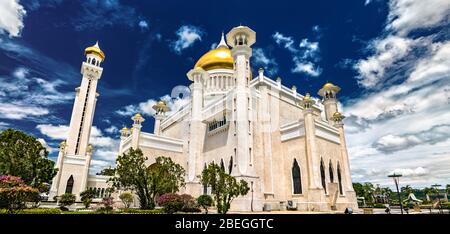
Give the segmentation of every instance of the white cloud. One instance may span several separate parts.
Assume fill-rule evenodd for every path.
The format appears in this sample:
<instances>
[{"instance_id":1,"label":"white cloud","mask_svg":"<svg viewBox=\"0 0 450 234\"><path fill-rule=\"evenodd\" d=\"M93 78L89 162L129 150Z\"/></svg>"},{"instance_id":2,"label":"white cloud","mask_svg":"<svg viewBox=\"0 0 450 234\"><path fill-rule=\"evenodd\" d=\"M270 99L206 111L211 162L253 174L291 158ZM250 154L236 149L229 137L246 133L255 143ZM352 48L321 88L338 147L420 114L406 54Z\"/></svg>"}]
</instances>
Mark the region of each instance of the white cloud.
<instances>
[{"instance_id":1,"label":"white cloud","mask_svg":"<svg viewBox=\"0 0 450 234\"><path fill-rule=\"evenodd\" d=\"M183 25L178 29L176 33L177 37L178 37L176 41L171 41L170 46L177 54L181 54L181 52L185 49L190 47L197 41L201 41L204 33L200 28L195 26L189 25Z\"/></svg>"},{"instance_id":2,"label":"white cloud","mask_svg":"<svg viewBox=\"0 0 450 234\"><path fill-rule=\"evenodd\" d=\"M366 59L358 61L355 65L355 67L359 73L358 80L360 84L364 87L371 88L375 86L385 78L385 71L395 63L406 56L412 49L413 45L417 43L416 41L408 38L404 38L392 35L385 38L375 40L370 44L371 49L375 51L375 54Z\"/></svg>"},{"instance_id":3,"label":"white cloud","mask_svg":"<svg viewBox=\"0 0 450 234\"><path fill-rule=\"evenodd\" d=\"M265 51L261 48L254 48L253 51L253 55L252 57L256 66L261 66L264 68L265 68L269 75L275 75L278 71L278 64L274 58L270 58L266 55Z\"/></svg>"},{"instance_id":4,"label":"white cloud","mask_svg":"<svg viewBox=\"0 0 450 234\"><path fill-rule=\"evenodd\" d=\"M313 63L309 62L303 62L303 61L298 59L294 59L295 66L294 67L292 70L292 72L297 73L304 73L309 75L315 77L320 75L322 70L320 67L316 67Z\"/></svg>"},{"instance_id":5,"label":"white cloud","mask_svg":"<svg viewBox=\"0 0 450 234\"><path fill-rule=\"evenodd\" d=\"M105 132L112 134L118 133L119 131L119 129L115 126L110 126L110 127L105 129Z\"/></svg>"},{"instance_id":6,"label":"white cloud","mask_svg":"<svg viewBox=\"0 0 450 234\"><path fill-rule=\"evenodd\" d=\"M282 45L285 48L294 53L296 53L298 50L295 48L294 43L294 39L291 37L286 36L278 32L274 32L276 33L272 35L273 38L278 45Z\"/></svg>"},{"instance_id":7,"label":"white cloud","mask_svg":"<svg viewBox=\"0 0 450 234\"><path fill-rule=\"evenodd\" d=\"M24 26L23 21L23 17L27 14L23 6L19 4L19 0L2 0L0 3L0 34L8 33L10 37L16 37L20 36L20 33Z\"/></svg>"},{"instance_id":8,"label":"white cloud","mask_svg":"<svg viewBox=\"0 0 450 234\"><path fill-rule=\"evenodd\" d=\"M406 36L408 33L421 28L430 28L442 24L448 24L450 19L450 1L446 0L430 0L426 1L406 0L391 0L389 4L390 10L388 17L388 22L387 29L394 31L399 35Z\"/></svg>"},{"instance_id":9,"label":"white cloud","mask_svg":"<svg viewBox=\"0 0 450 234\"><path fill-rule=\"evenodd\" d=\"M41 133L52 139L57 140L66 140L68 136L69 128L69 126L65 125L58 125L44 124L40 124L35 127L41 132Z\"/></svg>"},{"instance_id":10,"label":"white cloud","mask_svg":"<svg viewBox=\"0 0 450 234\"><path fill-rule=\"evenodd\" d=\"M138 24L140 28L144 30L144 29L148 29L149 27L148 22L144 20L140 20Z\"/></svg>"},{"instance_id":11,"label":"white cloud","mask_svg":"<svg viewBox=\"0 0 450 234\"><path fill-rule=\"evenodd\" d=\"M400 174L403 176L423 176L427 174L428 172L427 170L422 167L418 167L414 169L408 168L398 168L389 173L390 174Z\"/></svg>"},{"instance_id":12,"label":"white cloud","mask_svg":"<svg viewBox=\"0 0 450 234\"><path fill-rule=\"evenodd\" d=\"M297 48L295 45L295 41L292 37L286 36L278 32L272 35L273 38L278 45L282 46L286 49L291 53L294 66L291 70L291 72L296 73L302 73L311 76L315 77L321 75L322 69L315 63L320 60L319 53L319 43L310 41L306 38L302 39ZM319 26L313 26L313 32L319 33Z\"/></svg>"},{"instance_id":13,"label":"white cloud","mask_svg":"<svg viewBox=\"0 0 450 234\"><path fill-rule=\"evenodd\" d=\"M57 91L57 87L65 83L60 80L48 81L30 74L30 69L23 67L18 67L12 72L11 76L0 76L0 113L2 118L11 119L30 119L41 116L48 115L51 111L47 108L52 105L64 103L72 99L71 95Z\"/></svg>"},{"instance_id":14,"label":"white cloud","mask_svg":"<svg viewBox=\"0 0 450 234\"><path fill-rule=\"evenodd\" d=\"M363 89L363 95L357 99L351 100L345 103L346 125L346 136L351 163L355 180L392 185L392 181L385 176L396 170L404 174L403 183L418 186L428 186L432 183L449 183L450 173L450 154L447 149L450 144L450 104L450 87L450 39L441 36L447 32L449 12L448 1L428 1L390 0L390 10L385 30L382 35L369 43L370 55L359 61L355 67L359 74L359 83ZM380 173L370 174L374 169Z\"/></svg>"}]
</instances>

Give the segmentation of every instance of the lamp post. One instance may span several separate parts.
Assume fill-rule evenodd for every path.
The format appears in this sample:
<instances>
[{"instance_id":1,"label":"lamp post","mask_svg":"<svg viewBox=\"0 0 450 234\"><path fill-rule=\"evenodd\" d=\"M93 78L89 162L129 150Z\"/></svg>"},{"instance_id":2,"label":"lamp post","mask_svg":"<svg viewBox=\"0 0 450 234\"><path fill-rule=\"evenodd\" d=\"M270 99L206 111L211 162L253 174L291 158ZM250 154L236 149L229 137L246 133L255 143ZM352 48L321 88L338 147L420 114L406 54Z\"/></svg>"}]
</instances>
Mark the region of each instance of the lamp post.
<instances>
[{"instance_id":1,"label":"lamp post","mask_svg":"<svg viewBox=\"0 0 450 234\"><path fill-rule=\"evenodd\" d=\"M437 196L439 205L438 209L440 214L441 212L442 214L441 205L439 190L439 187L442 185L438 184L435 184L430 186L435 188L437 192Z\"/></svg>"},{"instance_id":2,"label":"lamp post","mask_svg":"<svg viewBox=\"0 0 450 234\"><path fill-rule=\"evenodd\" d=\"M402 215L403 213L403 207L401 199L401 197L398 184L399 184L399 177L403 176L401 174L397 174L393 173L392 175L388 175L388 177L393 178L393 179L395 183L397 192L400 205L401 213Z\"/></svg>"}]
</instances>

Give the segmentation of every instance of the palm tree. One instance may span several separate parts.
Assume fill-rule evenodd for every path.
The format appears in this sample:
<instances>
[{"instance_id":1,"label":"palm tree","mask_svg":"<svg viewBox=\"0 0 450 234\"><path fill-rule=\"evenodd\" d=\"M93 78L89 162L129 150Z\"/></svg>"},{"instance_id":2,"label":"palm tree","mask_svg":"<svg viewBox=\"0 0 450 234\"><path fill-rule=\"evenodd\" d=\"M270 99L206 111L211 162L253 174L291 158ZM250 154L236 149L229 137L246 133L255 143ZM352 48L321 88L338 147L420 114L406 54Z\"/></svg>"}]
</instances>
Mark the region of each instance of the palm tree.
<instances>
[{"instance_id":1,"label":"palm tree","mask_svg":"<svg viewBox=\"0 0 450 234\"><path fill-rule=\"evenodd\" d=\"M364 183L363 186L363 191L364 197L369 203L373 203L374 199L374 193L375 189L373 184L371 183Z\"/></svg>"},{"instance_id":2,"label":"palm tree","mask_svg":"<svg viewBox=\"0 0 450 234\"><path fill-rule=\"evenodd\" d=\"M430 199L429 195L432 194L433 190L432 188L426 187L424 188L422 189L424 190L422 190L426 198L426 201L430 201Z\"/></svg>"}]
</instances>

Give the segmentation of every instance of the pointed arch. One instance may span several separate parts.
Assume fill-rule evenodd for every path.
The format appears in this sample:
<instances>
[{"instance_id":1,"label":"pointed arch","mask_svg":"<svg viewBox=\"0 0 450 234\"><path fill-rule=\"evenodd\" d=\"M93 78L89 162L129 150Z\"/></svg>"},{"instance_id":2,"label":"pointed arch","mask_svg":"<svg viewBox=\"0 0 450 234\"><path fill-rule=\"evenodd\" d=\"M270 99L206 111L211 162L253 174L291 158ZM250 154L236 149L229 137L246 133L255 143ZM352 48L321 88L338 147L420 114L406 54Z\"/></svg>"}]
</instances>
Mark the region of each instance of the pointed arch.
<instances>
[{"instance_id":1,"label":"pointed arch","mask_svg":"<svg viewBox=\"0 0 450 234\"><path fill-rule=\"evenodd\" d=\"M68 180L67 180L65 193L72 193L73 189L74 182L73 175L71 175Z\"/></svg>"},{"instance_id":2,"label":"pointed arch","mask_svg":"<svg viewBox=\"0 0 450 234\"><path fill-rule=\"evenodd\" d=\"M326 194L327 192L326 184L325 175L325 170L324 166L323 159L321 159L320 167L321 183L323 188L325 192Z\"/></svg>"},{"instance_id":3,"label":"pointed arch","mask_svg":"<svg viewBox=\"0 0 450 234\"><path fill-rule=\"evenodd\" d=\"M329 162L329 172L330 182L333 183L334 183L334 172L331 160Z\"/></svg>"},{"instance_id":4,"label":"pointed arch","mask_svg":"<svg viewBox=\"0 0 450 234\"><path fill-rule=\"evenodd\" d=\"M343 195L342 182L341 171L339 162L338 161L337 168L337 173L339 189L340 194Z\"/></svg>"},{"instance_id":5,"label":"pointed arch","mask_svg":"<svg viewBox=\"0 0 450 234\"><path fill-rule=\"evenodd\" d=\"M233 156L230 157L229 167L228 165L229 173L230 174L231 174L233 167Z\"/></svg>"},{"instance_id":6,"label":"pointed arch","mask_svg":"<svg viewBox=\"0 0 450 234\"><path fill-rule=\"evenodd\" d=\"M300 168L298 163L296 159L294 159L292 168L292 172L293 190L293 194L302 194L301 174Z\"/></svg>"}]
</instances>

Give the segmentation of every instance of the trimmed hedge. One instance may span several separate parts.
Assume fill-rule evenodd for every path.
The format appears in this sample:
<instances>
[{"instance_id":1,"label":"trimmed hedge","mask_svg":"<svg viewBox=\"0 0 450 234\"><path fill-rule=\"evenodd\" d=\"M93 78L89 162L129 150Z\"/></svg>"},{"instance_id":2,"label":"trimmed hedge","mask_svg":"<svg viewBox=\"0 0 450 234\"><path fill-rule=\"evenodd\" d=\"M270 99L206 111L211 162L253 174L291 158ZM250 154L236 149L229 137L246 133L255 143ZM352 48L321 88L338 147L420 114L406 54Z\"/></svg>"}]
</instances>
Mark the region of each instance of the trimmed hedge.
<instances>
[{"instance_id":1,"label":"trimmed hedge","mask_svg":"<svg viewBox=\"0 0 450 234\"><path fill-rule=\"evenodd\" d=\"M162 214L163 212L163 210L162 209L146 210L138 209L126 208L119 211L119 213L128 214Z\"/></svg>"},{"instance_id":2,"label":"trimmed hedge","mask_svg":"<svg viewBox=\"0 0 450 234\"><path fill-rule=\"evenodd\" d=\"M18 214L62 214L62 211L58 208L34 208L32 209L24 209L19 211ZM7 214L7 210L3 209L1 211L0 209L0 214Z\"/></svg>"}]
</instances>

